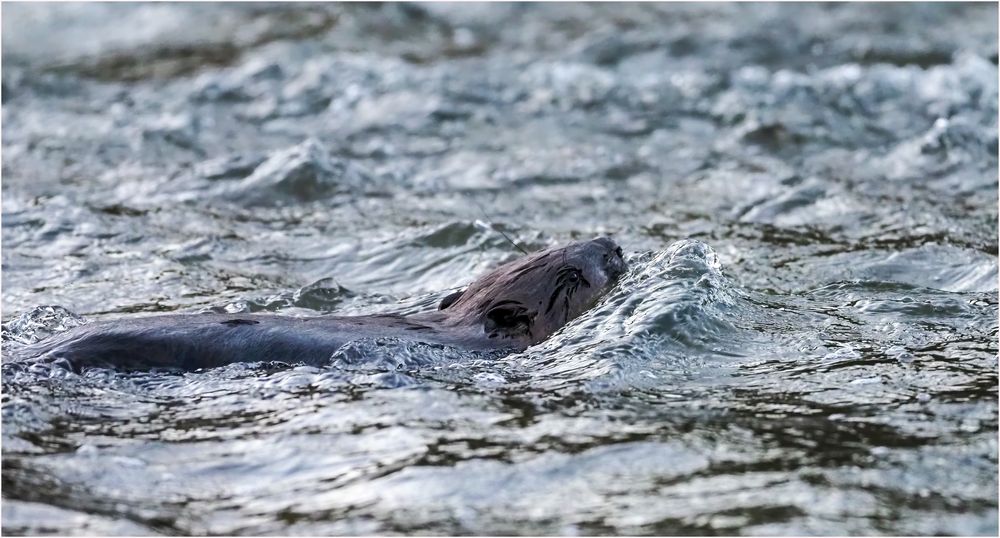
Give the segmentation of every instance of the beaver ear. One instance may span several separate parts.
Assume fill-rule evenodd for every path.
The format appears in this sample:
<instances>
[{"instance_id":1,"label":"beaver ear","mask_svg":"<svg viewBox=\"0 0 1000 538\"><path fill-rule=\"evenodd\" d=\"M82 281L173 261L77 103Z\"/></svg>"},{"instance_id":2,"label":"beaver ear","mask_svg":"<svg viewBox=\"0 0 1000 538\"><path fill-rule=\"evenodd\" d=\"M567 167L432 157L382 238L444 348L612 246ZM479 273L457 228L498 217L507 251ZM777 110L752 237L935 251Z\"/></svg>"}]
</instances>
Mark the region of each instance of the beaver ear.
<instances>
[{"instance_id":1,"label":"beaver ear","mask_svg":"<svg viewBox=\"0 0 1000 538\"><path fill-rule=\"evenodd\" d=\"M491 338L497 336L512 337L529 335L530 325L534 316L523 307L514 305L505 305L492 308L485 314L484 330Z\"/></svg>"},{"instance_id":2,"label":"beaver ear","mask_svg":"<svg viewBox=\"0 0 1000 538\"><path fill-rule=\"evenodd\" d=\"M438 309L443 310L450 306L459 299L466 290L460 290L444 297L439 304Z\"/></svg>"}]
</instances>

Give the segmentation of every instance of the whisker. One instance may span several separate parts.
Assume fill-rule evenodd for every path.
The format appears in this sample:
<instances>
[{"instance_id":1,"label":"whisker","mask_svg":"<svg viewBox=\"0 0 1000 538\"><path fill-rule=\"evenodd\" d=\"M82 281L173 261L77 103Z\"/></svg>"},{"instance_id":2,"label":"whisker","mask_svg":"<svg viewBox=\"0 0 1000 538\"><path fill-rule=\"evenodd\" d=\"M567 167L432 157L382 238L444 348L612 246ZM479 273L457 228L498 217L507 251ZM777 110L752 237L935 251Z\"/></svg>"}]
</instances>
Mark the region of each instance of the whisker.
<instances>
[{"instance_id":1,"label":"whisker","mask_svg":"<svg viewBox=\"0 0 1000 538\"><path fill-rule=\"evenodd\" d=\"M490 229L499 233L513 246L527 256L529 253L525 249L518 245L503 231L494 227L491 219L484 208L472 197L466 194L465 197L477 207L482 213L486 223Z\"/></svg>"}]
</instances>

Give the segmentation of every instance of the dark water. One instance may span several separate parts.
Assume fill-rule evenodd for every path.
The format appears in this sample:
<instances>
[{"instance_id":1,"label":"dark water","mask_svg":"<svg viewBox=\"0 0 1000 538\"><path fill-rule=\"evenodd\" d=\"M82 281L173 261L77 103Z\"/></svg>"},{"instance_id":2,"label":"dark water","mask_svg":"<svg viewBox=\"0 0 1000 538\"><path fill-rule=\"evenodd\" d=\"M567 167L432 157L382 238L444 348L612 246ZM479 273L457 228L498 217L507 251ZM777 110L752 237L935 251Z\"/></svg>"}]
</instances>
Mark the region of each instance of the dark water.
<instances>
[{"instance_id":1,"label":"dark water","mask_svg":"<svg viewBox=\"0 0 1000 538\"><path fill-rule=\"evenodd\" d=\"M3 5L3 353L81 322L167 312L414 312L433 307L443 294L518 254L486 221L531 249L608 234L624 246L632 269L605 301L543 344L509 357L476 356L453 349L385 341L358 341L335 355L326 369L248 363L192 374L85 372L3 365L3 533L362 534L997 534L997 516L997 142L997 7L991 4L657 5L18 5Z\"/></svg>"}]
</instances>

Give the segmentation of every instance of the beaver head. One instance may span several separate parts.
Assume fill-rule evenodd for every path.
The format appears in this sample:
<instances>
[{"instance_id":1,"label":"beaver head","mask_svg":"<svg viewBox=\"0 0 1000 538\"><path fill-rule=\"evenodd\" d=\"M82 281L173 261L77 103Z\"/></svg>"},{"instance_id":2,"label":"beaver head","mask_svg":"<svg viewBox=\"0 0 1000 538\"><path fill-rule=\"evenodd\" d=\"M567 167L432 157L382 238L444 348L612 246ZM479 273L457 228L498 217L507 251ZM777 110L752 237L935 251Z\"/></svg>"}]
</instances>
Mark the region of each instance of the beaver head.
<instances>
[{"instance_id":1,"label":"beaver head","mask_svg":"<svg viewBox=\"0 0 1000 538\"><path fill-rule=\"evenodd\" d=\"M487 338L496 340L498 344L522 349L545 339L568 322L589 308L606 292L611 288L626 268L621 248L607 237L536 252L501 266L475 281L466 289L446 297L439 306L448 321L454 324L480 328Z\"/></svg>"}]
</instances>

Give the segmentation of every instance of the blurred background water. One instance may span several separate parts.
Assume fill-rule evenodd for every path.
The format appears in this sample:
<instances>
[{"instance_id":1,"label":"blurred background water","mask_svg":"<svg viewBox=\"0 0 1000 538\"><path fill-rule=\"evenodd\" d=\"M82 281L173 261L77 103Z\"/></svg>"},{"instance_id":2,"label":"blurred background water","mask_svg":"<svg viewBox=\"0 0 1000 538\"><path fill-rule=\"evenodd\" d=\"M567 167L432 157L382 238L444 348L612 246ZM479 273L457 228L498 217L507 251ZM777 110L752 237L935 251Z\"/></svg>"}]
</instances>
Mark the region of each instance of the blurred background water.
<instances>
[{"instance_id":1,"label":"blurred background water","mask_svg":"<svg viewBox=\"0 0 1000 538\"><path fill-rule=\"evenodd\" d=\"M5 4L3 8L3 475L4 534L997 534L997 5L991 4ZM74 373L6 361L20 346L80 323L163 312L277 312L292 315L422 310L517 252L487 221L531 250L609 233L624 247L632 270L601 304L541 345L511 356L483 356L427 345L361 341L338 352L326 369L249 363L198 373Z\"/></svg>"}]
</instances>

